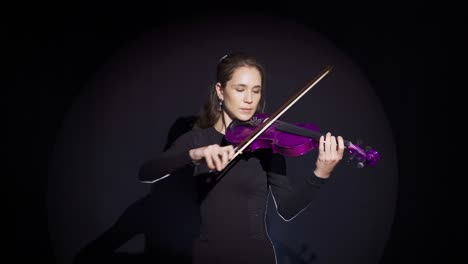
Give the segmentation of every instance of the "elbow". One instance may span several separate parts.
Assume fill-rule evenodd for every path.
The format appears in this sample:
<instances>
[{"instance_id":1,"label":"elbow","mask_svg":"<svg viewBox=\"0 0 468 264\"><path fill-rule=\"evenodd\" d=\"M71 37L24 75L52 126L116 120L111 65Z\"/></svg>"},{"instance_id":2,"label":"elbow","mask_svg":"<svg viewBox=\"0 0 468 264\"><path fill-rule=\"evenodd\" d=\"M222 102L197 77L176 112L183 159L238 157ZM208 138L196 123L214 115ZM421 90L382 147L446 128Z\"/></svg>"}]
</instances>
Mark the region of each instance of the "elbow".
<instances>
[{"instance_id":1,"label":"elbow","mask_svg":"<svg viewBox=\"0 0 468 264\"><path fill-rule=\"evenodd\" d=\"M282 210L277 208L277 211L278 213L284 221L290 221L297 217L299 215L304 211L306 210L308 206L306 206L300 210Z\"/></svg>"},{"instance_id":2,"label":"elbow","mask_svg":"<svg viewBox=\"0 0 468 264\"><path fill-rule=\"evenodd\" d=\"M293 214L290 212L286 210L284 210L280 207L281 208L277 208L277 212L280 217L281 217L283 221L290 221L294 218L294 214Z\"/></svg>"},{"instance_id":3,"label":"elbow","mask_svg":"<svg viewBox=\"0 0 468 264\"><path fill-rule=\"evenodd\" d=\"M145 174L146 169L146 167L145 169L146 164L142 164L144 165L141 165L138 171L137 177L139 181L141 181L145 179L146 172Z\"/></svg>"},{"instance_id":4,"label":"elbow","mask_svg":"<svg viewBox=\"0 0 468 264\"><path fill-rule=\"evenodd\" d=\"M142 164L139 169L137 178L138 178L139 181L147 181L151 179L151 167L149 162L145 162L147 163Z\"/></svg>"},{"instance_id":5,"label":"elbow","mask_svg":"<svg viewBox=\"0 0 468 264\"><path fill-rule=\"evenodd\" d=\"M143 183L154 183L167 177L170 176L170 173L166 173L165 175L161 175L162 173L157 174L157 168L151 162L147 162L140 167L138 174L138 180Z\"/></svg>"}]
</instances>

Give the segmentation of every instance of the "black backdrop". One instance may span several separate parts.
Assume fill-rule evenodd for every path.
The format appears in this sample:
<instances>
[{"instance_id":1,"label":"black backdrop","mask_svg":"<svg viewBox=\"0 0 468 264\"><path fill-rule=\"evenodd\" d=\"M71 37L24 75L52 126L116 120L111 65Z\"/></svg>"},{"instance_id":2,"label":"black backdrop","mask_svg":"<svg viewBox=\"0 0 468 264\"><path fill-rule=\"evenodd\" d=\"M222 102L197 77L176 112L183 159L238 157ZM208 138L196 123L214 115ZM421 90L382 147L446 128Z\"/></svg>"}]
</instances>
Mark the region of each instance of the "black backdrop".
<instances>
[{"instance_id":1,"label":"black backdrop","mask_svg":"<svg viewBox=\"0 0 468 264\"><path fill-rule=\"evenodd\" d=\"M16 213L16 257L20 259L30 257L50 263L54 263L54 255L48 234L46 205L48 168L55 140L65 115L87 80L95 74L96 69L121 47L139 35L166 21L189 20L213 12L228 12L223 9L160 7L145 8L132 6L60 8L55 11L53 6L22 12L15 21L9 23L8 37L12 42L11 51L15 82L8 104L9 123L8 132L16 139L9 155L9 163L16 181L15 195L12 199ZM446 93L445 78L448 67L448 57L447 30L453 26L447 22L442 23L427 16L367 16L359 21L346 20L314 18L308 11L300 8L258 8L251 11L276 15L294 19L321 33L332 41L353 59L365 73L382 102L395 135L399 160L399 183L397 209L391 235L381 263L409 263L417 260L431 263L453 257L465 257L453 246L461 240L461 233L448 228L445 215L450 206L447 198L449 183L444 174L439 175L432 150L430 134L426 133L427 126L443 99L431 91L436 87ZM417 163L428 166L412 166Z\"/></svg>"}]
</instances>

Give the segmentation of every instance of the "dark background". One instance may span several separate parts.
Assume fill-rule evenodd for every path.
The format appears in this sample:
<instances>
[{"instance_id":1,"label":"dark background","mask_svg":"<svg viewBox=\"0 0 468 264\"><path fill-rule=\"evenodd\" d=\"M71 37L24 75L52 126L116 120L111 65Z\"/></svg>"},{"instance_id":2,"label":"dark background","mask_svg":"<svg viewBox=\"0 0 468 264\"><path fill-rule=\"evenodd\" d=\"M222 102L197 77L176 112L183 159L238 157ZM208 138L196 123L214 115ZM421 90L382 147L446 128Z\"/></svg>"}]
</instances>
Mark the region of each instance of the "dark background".
<instances>
[{"instance_id":1,"label":"dark background","mask_svg":"<svg viewBox=\"0 0 468 264\"><path fill-rule=\"evenodd\" d=\"M453 228L460 220L448 212L456 207L447 195L452 192L450 180L438 152L434 152L434 134L429 132L435 122L440 133L446 121L433 122L451 88L447 81L449 70L449 50L453 49L451 41L453 34L463 34L458 31L459 21L437 19L430 15L410 14L338 16L315 16L320 10L295 7L255 7L248 4L245 9L255 12L291 18L303 23L331 40L350 57L365 73L383 104L395 136L399 161L399 180L397 209L391 236L381 263L411 263L418 260L433 263L454 258L466 258L459 249L464 229ZM54 256L48 235L46 202L47 172L55 138L67 111L87 80L93 77L97 68L119 49L142 34L163 23L192 19L215 12L229 12L223 8L205 8L181 5L182 6L140 7L134 5L101 7L93 6L70 7L48 6L33 7L18 13L15 20L8 24L8 39L12 45L8 55L13 58L14 76L14 89L9 89L8 108L9 119L8 130L11 137L16 139L9 156L8 164L14 173L16 188L13 201L16 214L16 245L15 258L31 258L54 264ZM242 14L241 10L231 7L230 12Z\"/></svg>"}]
</instances>

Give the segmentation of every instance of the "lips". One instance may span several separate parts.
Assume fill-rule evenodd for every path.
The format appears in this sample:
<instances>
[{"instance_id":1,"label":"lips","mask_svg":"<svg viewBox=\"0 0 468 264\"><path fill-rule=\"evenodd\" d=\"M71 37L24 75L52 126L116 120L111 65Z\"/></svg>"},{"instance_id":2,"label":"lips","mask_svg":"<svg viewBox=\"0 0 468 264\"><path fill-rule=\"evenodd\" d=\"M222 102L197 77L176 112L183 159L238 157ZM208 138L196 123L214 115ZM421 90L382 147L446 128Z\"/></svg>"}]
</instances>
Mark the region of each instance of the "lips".
<instances>
[{"instance_id":1,"label":"lips","mask_svg":"<svg viewBox=\"0 0 468 264\"><path fill-rule=\"evenodd\" d=\"M253 109L249 108L240 108L240 110L245 111L250 111Z\"/></svg>"}]
</instances>

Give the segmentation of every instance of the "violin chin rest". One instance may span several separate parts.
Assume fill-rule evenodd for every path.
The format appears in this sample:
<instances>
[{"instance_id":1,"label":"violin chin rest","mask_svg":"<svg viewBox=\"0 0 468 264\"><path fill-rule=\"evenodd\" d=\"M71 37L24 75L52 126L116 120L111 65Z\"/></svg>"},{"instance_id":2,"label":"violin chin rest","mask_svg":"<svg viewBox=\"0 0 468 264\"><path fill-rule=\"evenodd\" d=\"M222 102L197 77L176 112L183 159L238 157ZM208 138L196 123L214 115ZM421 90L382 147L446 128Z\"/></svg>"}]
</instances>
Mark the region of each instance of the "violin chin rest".
<instances>
[{"instance_id":1,"label":"violin chin rest","mask_svg":"<svg viewBox=\"0 0 468 264\"><path fill-rule=\"evenodd\" d=\"M237 119L233 119L231 123L229 124L228 129L231 129L236 127L240 125L244 125L243 124L248 122L244 122Z\"/></svg>"}]
</instances>

